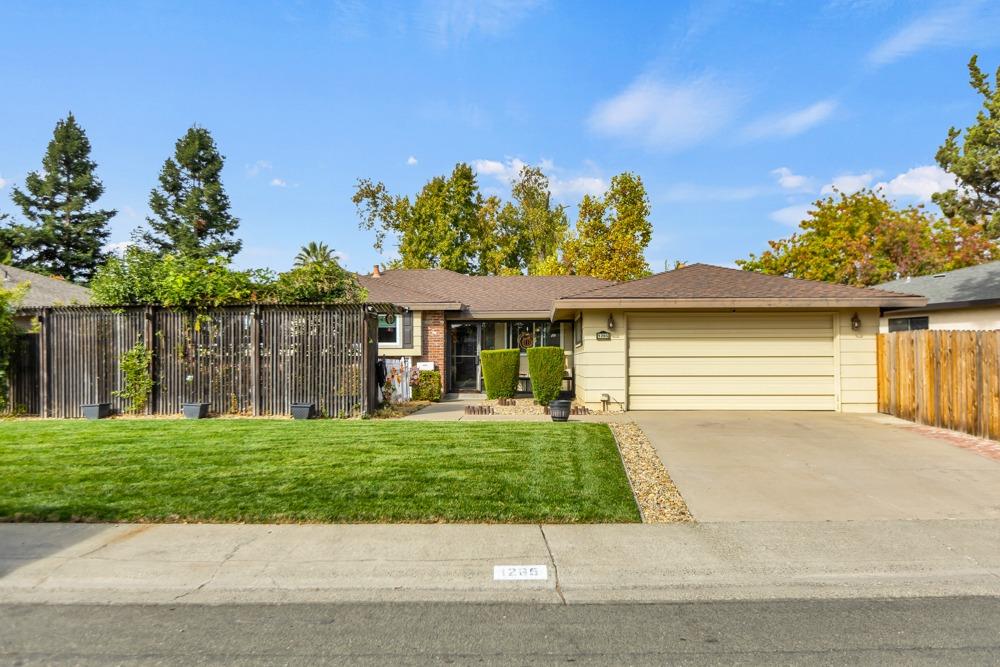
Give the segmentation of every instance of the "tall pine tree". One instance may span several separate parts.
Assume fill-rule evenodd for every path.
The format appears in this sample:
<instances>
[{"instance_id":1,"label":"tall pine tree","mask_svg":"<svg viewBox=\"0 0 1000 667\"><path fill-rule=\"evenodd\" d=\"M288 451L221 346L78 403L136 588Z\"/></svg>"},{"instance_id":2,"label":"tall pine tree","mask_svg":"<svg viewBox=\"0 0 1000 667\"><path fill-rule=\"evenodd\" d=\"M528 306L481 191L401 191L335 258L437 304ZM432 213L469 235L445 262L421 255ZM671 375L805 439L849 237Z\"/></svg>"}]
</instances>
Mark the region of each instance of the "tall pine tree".
<instances>
[{"instance_id":1,"label":"tall pine tree","mask_svg":"<svg viewBox=\"0 0 1000 667\"><path fill-rule=\"evenodd\" d=\"M88 282L105 259L103 249L109 234L108 223L117 211L92 208L105 190L95 174L96 164L90 159L91 145L85 133L71 112L67 118L58 122L43 159L41 172L31 172L26 177L24 190L14 188L11 199L20 207L29 224L11 226L9 234L17 240L14 262L21 267L79 282Z\"/></svg>"},{"instance_id":2,"label":"tall pine tree","mask_svg":"<svg viewBox=\"0 0 1000 667\"><path fill-rule=\"evenodd\" d=\"M174 156L166 160L159 176L159 187L152 190L149 203L155 217L146 218L151 230L138 232L139 239L152 250L161 254L172 253L205 258L219 256L230 258L241 250L242 242L233 236L241 221L230 213L230 203L221 180L224 159L207 129L193 126L176 143Z\"/></svg>"}]
</instances>

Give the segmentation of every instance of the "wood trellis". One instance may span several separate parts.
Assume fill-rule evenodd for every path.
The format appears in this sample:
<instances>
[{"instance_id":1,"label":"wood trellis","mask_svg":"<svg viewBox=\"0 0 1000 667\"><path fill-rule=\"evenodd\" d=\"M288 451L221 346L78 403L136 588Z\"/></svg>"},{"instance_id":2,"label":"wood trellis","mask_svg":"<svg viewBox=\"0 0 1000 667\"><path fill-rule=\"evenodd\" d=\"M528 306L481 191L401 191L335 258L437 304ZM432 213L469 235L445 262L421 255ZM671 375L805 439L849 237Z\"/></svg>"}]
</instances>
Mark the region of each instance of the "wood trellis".
<instances>
[{"instance_id":1,"label":"wood trellis","mask_svg":"<svg viewBox=\"0 0 1000 667\"><path fill-rule=\"evenodd\" d=\"M119 366L121 355L140 341L153 351L152 374L155 384L146 409L146 414L177 414L183 402L209 402L210 412L219 414L278 415L289 413L292 402L315 403L319 412L332 417L366 414L376 407L377 308L359 305L301 306L264 305L221 308L192 313L156 307L107 308L97 307L69 307L37 310L40 332L23 337L13 369L10 411L60 418L81 416L80 404L110 402L114 411L127 411L129 406L113 393L123 388L123 378Z\"/></svg>"},{"instance_id":2,"label":"wood trellis","mask_svg":"<svg viewBox=\"0 0 1000 667\"><path fill-rule=\"evenodd\" d=\"M879 411L912 421L965 432L982 437L1000 439L1000 331L925 331L880 334L877 342Z\"/></svg>"}]
</instances>

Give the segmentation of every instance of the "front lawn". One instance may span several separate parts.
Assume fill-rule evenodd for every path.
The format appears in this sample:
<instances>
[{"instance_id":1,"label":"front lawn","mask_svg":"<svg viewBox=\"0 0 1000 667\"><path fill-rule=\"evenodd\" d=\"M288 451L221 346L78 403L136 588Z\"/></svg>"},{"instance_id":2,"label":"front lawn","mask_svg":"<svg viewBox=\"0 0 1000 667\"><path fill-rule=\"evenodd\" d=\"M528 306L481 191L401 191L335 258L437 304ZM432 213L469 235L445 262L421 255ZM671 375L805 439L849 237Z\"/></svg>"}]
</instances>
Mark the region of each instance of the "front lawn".
<instances>
[{"instance_id":1,"label":"front lawn","mask_svg":"<svg viewBox=\"0 0 1000 667\"><path fill-rule=\"evenodd\" d=\"M612 435L605 424L515 423L225 419L196 421L154 419L91 421L0 421L0 520L89 521L324 522L632 522L640 520Z\"/></svg>"}]
</instances>

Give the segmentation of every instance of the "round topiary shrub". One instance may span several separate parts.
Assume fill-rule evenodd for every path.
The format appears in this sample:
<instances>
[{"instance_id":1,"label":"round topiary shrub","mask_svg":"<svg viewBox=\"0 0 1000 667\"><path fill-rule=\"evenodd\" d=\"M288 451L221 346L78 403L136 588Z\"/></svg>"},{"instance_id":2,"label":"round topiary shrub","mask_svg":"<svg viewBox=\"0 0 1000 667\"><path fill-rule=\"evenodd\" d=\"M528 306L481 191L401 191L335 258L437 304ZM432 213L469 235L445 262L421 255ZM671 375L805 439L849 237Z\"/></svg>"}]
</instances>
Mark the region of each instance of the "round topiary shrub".
<instances>
[{"instance_id":1,"label":"round topiary shrub","mask_svg":"<svg viewBox=\"0 0 1000 667\"><path fill-rule=\"evenodd\" d=\"M487 399L509 398L514 396L517 389L519 374L520 352L516 349L501 349L499 350L483 350L480 354L485 391Z\"/></svg>"},{"instance_id":2,"label":"round topiary shrub","mask_svg":"<svg viewBox=\"0 0 1000 667\"><path fill-rule=\"evenodd\" d=\"M561 394L565 365L564 351L559 347L550 347L544 346L531 348L527 350L529 372L534 398L540 405L547 405Z\"/></svg>"}]
</instances>

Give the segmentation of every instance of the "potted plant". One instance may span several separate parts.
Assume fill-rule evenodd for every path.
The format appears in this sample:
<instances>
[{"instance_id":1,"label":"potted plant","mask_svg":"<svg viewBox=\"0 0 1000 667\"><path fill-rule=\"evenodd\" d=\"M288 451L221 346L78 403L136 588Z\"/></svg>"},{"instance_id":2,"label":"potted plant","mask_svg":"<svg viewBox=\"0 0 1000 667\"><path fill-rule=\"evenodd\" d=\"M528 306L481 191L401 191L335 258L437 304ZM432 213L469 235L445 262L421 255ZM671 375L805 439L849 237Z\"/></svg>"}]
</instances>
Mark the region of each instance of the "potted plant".
<instances>
[{"instance_id":1,"label":"potted plant","mask_svg":"<svg viewBox=\"0 0 1000 667\"><path fill-rule=\"evenodd\" d=\"M291 412L293 419L312 419L315 415L315 403L291 403Z\"/></svg>"},{"instance_id":2,"label":"potted plant","mask_svg":"<svg viewBox=\"0 0 1000 667\"><path fill-rule=\"evenodd\" d=\"M110 403L95 403L93 404L83 404L80 406L84 419L103 419L110 416L111 407Z\"/></svg>"},{"instance_id":3,"label":"potted plant","mask_svg":"<svg viewBox=\"0 0 1000 667\"><path fill-rule=\"evenodd\" d=\"M187 419L202 419L208 417L209 403L199 402L186 402L181 405L183 415ZM194 380L194 376L189 374L185 378L185 382L189 385L188 394L190 395L191 390L190 388Z\"/></svg>"},{"instance_id":4,"label":"potted plant","mask_svg":"<svg viewBox=\"0 0 1000 667\"><path fill-rule=\"evenodd\" d=\"M554 400L549 403L549 411L552 421L564 422L568 420L571 409L571 400Z\"/></svg>"}]
</instances>

